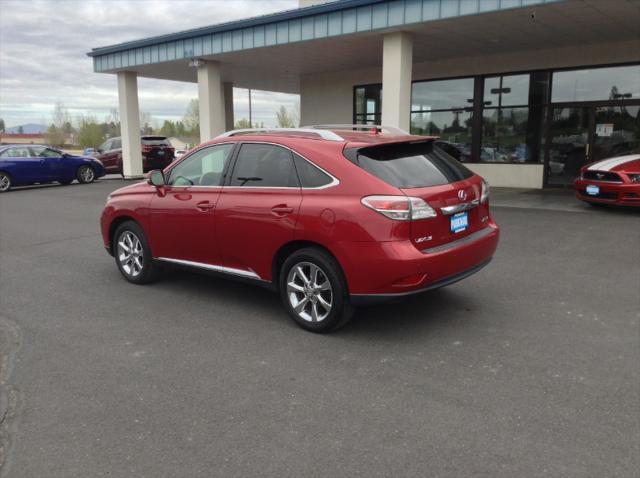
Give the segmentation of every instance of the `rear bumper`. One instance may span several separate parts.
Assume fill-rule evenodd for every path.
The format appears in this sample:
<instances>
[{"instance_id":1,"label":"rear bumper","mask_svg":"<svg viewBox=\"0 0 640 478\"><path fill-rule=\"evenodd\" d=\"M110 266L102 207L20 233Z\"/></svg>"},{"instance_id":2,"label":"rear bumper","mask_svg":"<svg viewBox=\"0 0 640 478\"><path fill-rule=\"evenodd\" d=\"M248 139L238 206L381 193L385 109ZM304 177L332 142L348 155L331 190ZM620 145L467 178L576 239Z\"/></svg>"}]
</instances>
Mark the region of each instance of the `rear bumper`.
<instances>
[{"instance_id":1,"label":"rear bumper","mask_svg":"<svg viewBox=\"0 0 640 478\"><path fill-rule=\"evenodd\" d=\"M442 246L420 251L409 241L358 243L340 243L338 255L346 276L352 302L356 304L384 302L448 285L468 277L485 266L493 256L499 240L499 228L493 221L480 231Z\"/></svg>"},{"instance_id":2,"label":"rear bumper","mask_svg":"<svg viewBox=\"0 0 640 478\"><path fill-rule=\"evenodd\" d=\"M407 292L384 294L351 294L350 297L352 305L361 306L374 305L408 297L417 294L447 286L464 279L477 272L489 264L492 258L487 259L489 260L449 277L444 278L430 284L424 288Z\"/></svg>"},{"instance_id":3,"label":"rear bumper","mask_svg":"<svg viewBox=\"0 0 640 478\"><path fill-rule=\"evenodd\" d=\"M598 204L608 204L620 206L631 206L640 207L640 184L636 183L612 183L577 179L574 183L577 198L583 201ZM599 195L590 195L585 192L588 185L594 185L599 187L600 191Z\"/></svg>"}]
</instances>

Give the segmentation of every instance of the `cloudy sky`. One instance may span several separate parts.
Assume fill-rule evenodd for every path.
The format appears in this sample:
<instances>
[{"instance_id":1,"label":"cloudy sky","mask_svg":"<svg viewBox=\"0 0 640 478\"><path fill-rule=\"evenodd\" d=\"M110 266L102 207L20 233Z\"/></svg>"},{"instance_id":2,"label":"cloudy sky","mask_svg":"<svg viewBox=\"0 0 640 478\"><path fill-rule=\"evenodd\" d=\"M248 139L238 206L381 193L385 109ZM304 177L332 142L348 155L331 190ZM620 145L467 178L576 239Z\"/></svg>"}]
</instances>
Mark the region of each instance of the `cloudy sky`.
<instances>
[{"instance_id":1,"label":"cloudy sky","mask_svg":"<svg viewBox=\"0 0 640 478\"><path fill-rule=\"evenodd\" d=\"M28 123L50 123L54 104L59 100L66 106L73 119L83 115L94 115L101 121L117 104L116 75L94 73L91 60L85 53L96 47L259 15L298 7L295 0L0 0L0 118L4 119L7 127ZM141 111L150 113L156 122L166 119L176 120L182 118L189 100L197 96L197 86L193 84L139 78L139 99ZM274 125L276 109L282 104L291 110L297 107L298 96L264 92L252 92L253 120ZM248 117L248 91L235 89L234 96L236 119Z\"/></svg>"}]
</instances>

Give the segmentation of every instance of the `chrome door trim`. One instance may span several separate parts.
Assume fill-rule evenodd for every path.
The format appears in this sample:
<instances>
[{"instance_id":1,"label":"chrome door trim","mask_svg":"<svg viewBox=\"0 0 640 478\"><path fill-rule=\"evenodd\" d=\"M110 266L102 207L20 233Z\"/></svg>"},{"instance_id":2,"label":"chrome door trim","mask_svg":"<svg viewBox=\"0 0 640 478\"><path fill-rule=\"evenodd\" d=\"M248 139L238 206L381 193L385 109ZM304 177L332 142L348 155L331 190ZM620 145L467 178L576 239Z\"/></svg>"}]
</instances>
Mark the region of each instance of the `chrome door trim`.
<instances>
[{"instance_id":1,"label":"chrome door trim","mask_svg":"<svg viewBox=\"0 0 640 478\"><path fill-rule=\"evenodd\" d=\"M450 215L472 209L476 207L480 204L480 199L473 199L472 201L451 206L442 207L441 212L445 215Z\"/></svg>"},{"instance_id":2,"label":"chrome door trim","mask_svg":"<svg viewBox=\"0 0 640 478\"><path fill-rule=\"evenodd\" d=\"M192 261L180 259L161 257L157 257L156 260L163 261L180 265L197 268L218 272L258 280L263 280L260 276L253 271L239 269L223 266Z\"/></svg>"}]
</instances>

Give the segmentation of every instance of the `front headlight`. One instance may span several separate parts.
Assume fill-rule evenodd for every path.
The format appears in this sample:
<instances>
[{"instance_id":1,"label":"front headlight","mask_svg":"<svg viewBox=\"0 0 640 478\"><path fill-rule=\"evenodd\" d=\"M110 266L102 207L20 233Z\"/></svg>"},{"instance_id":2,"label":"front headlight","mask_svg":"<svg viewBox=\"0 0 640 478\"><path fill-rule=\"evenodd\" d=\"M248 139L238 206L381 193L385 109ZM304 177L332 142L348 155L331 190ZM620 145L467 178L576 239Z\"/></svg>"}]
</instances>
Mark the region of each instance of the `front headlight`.
<instances>
[{"instance_id":1,"label":"front headlight","mask_svg":"<svg viewBox=\"0 0 640 478\"><path fill-rule=\"evenodd\" d=\"M640 183L640 174L628 174L628 176L631 182L634 183Z\"/></svg>"},{"instance_id":2,"label":"front headlight","mask_svg":"<svg viewBox=\"0 0 640 478\"><path fill-rule=\"evenodd\" d=\"M481 196L480 201L481 199L481 203L486 203L488 200L490 196L490 187L488 182L484 180L483 179L482 185Z\"/></svg>"}]
</instances>

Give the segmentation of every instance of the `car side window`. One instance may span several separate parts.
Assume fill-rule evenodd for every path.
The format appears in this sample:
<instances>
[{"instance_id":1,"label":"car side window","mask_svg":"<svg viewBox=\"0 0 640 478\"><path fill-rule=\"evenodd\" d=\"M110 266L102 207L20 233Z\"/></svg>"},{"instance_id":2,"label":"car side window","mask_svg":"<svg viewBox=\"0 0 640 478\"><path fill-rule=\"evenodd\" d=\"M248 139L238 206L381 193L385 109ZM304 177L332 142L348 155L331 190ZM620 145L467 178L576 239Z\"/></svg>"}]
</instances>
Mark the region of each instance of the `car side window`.
<instances>
[{"instance_id":1,"label":"car side window","mask_svg":"<svg viewBox=\"0 0 640 478\"><path fill-rule=\"evenodd\" d=\"M288 150L279 146L268 144L246 143L241 146L234 169L230 185L248 187L300 187L294 166L292 153Z\"/></svg>"},{"instance_id":2,"label":"car side window","mask_svg":"<svg viewBox=\"0 0 640 478\"><path fill-rule=\"evenodd\" d=\"M48 158L61 157L61 153L52 149L48 148L40 148L36 149L32 148L33 153L34 151L34 156Z\"/></svg>"},{"instance_id":3,"label":"car side window","mask_svg":"<svg viewBox=\"0 0 640 478\"><path fill-rule=\"evenodd\" d=\"M175 186L220 186L222 183L224 170L230 158L230 154L233 148L233 144L228 143L208 147L198 150L172 169L169 177L168 184Z\"/></svg>"},{"instance_id":4,"label":"car side window","mask_svg":"<svg viewBox=\"0 0 640 478\"><path fill-rule=\"evenodd\" d=\"M103 152L108 152L110 149L111 143L112 141L110 140L108 140L106 141L100 145L98 149L102 151Z\"/></svg>"},{"instance_id":5,"label":"car side window","mask_svg":"<svg viewBox=\"0 0 640 478\"><path fill-rule=\"evenodd\" d=\"M1 156L5 158L26 158L31 157L31 151L26 147L16 147L14 148L10 148L4 151Z\"/></svg>"},{"instance_id":6,"label":"car side window","mask_svg":"<svg viewBox=\"0 0 640 478\"><path fill-rule=\"evenodd\" d=\"M333 182L333 178L297 154L294 153L294 157L295 165L302 187L307 188L316 188L328 185Z\"/></svg>"}]
</instances>

